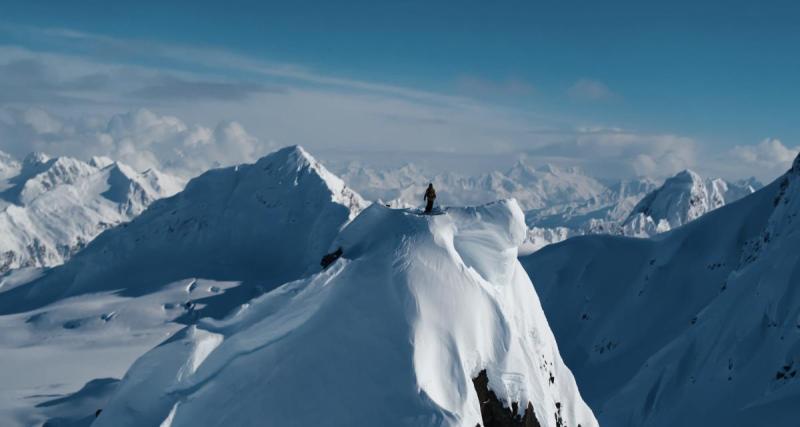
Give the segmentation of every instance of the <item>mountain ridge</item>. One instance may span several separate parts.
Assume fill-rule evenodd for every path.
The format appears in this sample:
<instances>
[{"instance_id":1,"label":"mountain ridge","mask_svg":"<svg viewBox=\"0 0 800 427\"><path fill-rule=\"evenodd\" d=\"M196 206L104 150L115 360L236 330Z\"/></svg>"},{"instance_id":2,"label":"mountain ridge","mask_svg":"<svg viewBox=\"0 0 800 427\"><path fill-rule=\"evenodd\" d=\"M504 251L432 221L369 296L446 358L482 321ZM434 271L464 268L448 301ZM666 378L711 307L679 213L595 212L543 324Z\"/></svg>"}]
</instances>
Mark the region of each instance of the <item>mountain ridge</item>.
<instances>
[{"instance_id":1,"label":"mountain ridge","mask_svg":"<svg viewBox=\"0 0 800 427\"><path fill-rule=\"evenodd\" d=\"M183 187L183 180L153 170L139 173L124 164L94 159L88 163L68 157L51 158L43 153L32 153L25 158L13 176L7 177L0 194L0 273L19 267L48 267L61 264L107 228L129 221L136 216L155 200L175 193Z\"/></svg>"},{"instance_id":2,"label":"mountain ridge","mask_svg":"<svg viewBox=\"0 0 800 427\"><path fill-rule=\"evenodd\" d=\"M758 425L768 420L774 425L794 425L792 398L800 397L800 382L794 380L793 369L800 364L798 295L795 288L800 257L794 249L800 244L797 217L800 213L800 156L786 174L752 194L714 210L682 226L649 239L603 236L581 236L545 248L521 260L532 277L567 364L572 368L586 400L599 416L599 422L625 426L709 425Z\"/></svg>"}]
</instances>

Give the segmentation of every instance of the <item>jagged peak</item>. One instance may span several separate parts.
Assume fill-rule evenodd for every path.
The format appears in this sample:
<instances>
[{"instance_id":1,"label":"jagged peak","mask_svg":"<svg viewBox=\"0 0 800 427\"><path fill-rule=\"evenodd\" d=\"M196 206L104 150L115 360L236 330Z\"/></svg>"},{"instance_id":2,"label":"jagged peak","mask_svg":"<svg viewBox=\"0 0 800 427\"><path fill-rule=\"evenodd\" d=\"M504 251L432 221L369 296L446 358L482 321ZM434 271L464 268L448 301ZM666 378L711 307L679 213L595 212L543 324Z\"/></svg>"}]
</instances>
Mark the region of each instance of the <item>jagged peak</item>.
<instances>
[{"instance_id":1,"label":"jagged peak","mask_svg":"<svg viewBox=\"0 0 800 427\"><path fill-rule=\"evenodd\" d=\"M703 179L699 174L694 171L690 169L684 169L666 180L667 181L691 182L695 183L699 182L702 183Z\"/></svg>"},{"instance_id":2,"label":"jagged peak","mask_svg":"<svg viewBox=\"0 0 800 427\"><path fill-rule=\"evenodd\" d=\"M558 174L563 172L563 170L557 166L551 163L546 163L538 169L541 171L553 174Z\"/></svg>"},{"instance_id":3,"label":"jagged peak","mask_svg":"<svg viewBox=\"0 0 800 427\"><path fill-rule=\"evenodd\" d=\"M531 172L535 171L535 168L531 165L527 163L527 161L523 158L518 158L515 162L510 169L511 170L520 170L531 171Z\"/></svg>"},{"instance_id":4,"label":"jagged peak","mask_svg":"<svg viewBox=\"0 0 800 427\"><path fill-rule=\"evenodd\" d=\"M99 169L102 169L111 165L115 163L111 158L104 156L93 156L88 162L90 165Z\"/></svg>"},{"instance_id":5,"label":"jagged peak","mask_svg":"<svg viewBox=\"0 0 800 427\"><path fill-rule=\"evenodd\" d=\"M107 166L111 173L115 173L120 174L132 181L136 176L141 175L137 171L130 166L124 163L117 161L115 161Z\"/></svg>"},{"instance_id":6,"label":"jagged peak","mask_svg":"<svg viewBox=\"0 0 800 427\"><path fill-rule=\"evenodd\" d=\"M505 176L517 179L524 178L532 178L537 174L538 170L534 167L527 163L524 158L519 158L508 170L505 175Z\"/></svg>"},{"instance_id":7,"label":"jagged peak","mask_svg":"<svg viewBox=\"0 0 800 427\"><path fill-rule=\"evenodd\" d=\"M268 154L256 161L255 166L263 170L271 170L276 172L281 179L288 183L297 183L301 175L311 174L317 176L332 195L333 200L351 208L353 215L368 205L361 196L346 185L343 180L331 172L301 146L297 145L290 145ZM234 172L239 171L241 167L246 167L254 165L243 165L230 168Z\"/></svg>"},{"instance_id":8,"label":"jagged peak","mask_svg":"<svg viewBox=\"0 0 800 427\"><path fill-rule=\"evenodd\" d=\"M312 156L300 145L291 145L279 149L261 158L258 162L269 159L273 162L290 163L294 164L298 166L311 165L319 162Z\"/></svg>"}]
</instances>

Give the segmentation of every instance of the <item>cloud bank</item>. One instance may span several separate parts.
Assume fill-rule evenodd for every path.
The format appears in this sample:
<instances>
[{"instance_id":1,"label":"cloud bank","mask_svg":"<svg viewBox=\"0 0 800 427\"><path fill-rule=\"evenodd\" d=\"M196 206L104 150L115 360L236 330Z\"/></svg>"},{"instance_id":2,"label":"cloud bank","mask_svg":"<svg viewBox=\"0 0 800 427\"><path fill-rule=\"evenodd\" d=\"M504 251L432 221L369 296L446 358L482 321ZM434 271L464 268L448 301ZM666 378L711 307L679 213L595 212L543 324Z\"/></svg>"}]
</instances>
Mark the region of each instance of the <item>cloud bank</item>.
<instances>
[{"instance_id":1,"label":"cloud bank","mask_svg":"<svg viewBox=\"0 0 800 427\"><path fill-rule=\"evenodd\" d=\"M786 147L780 140L768 138L755 145L749 146L737 146L732 149L730 154L735 159L749 167L771 170L785 170L790 168L793 161L800 151L800 145L793 147Z\"/></svg>"},{"instance_id":2,"label":"cloud bank","mask_svg":"<svg viewBox=\"0 0 800 427\"><path fill-rule=\"evenodd\" d=\"M37 32L30 37L49 37L49 43L69 44L70 49L59 52L15 46L0 46L0 149L19 157L36 150L55 155L89 156L104 155L130 163L139 169L156 167L189 177L211 166L252 161L279 145L302 144L324 160L331 157L402 162L431 160L432 168L470 173L506 167L523 154L533 162L548 162L563 166L580 166L591 174L608 178L622 178L637 175L664 177L687 167L730 177L757 176L765 180L780 174L792 149L771 141L719 153L708 152L702 143L684 135L646 132L603 125L586 126L582 120L534 110L523 111L492 104L492 100L506 96L537 96L531 83L513 79L494 81L475 77L453 76L458 96L324 75L302 67L266 62L223 51L122 40L75 32L50 30ZM604 84L594 80L580 79L569 89L568 96L581 101L603 101L617 96ZM111 52L100 58L95 52Z\"/></svg>"},{"instance_id":3,"label":"cloud bank","mask_svg":"<svg viewBox=\"0 0 800 427\"><path fill-rule=\"evenodd\" d=\"M54 155L66 155L85 159L100 155L124 162L139 170L154 168L186 177L194 176L210 168L250 162L274 149L274 145L251 136L238 122L222 121L212 128L199 125L189 125L177 117L157 114L146 109L115 115L107 121L90 117L72 119L56 116L44 110L36 108L21 110L5 108L0 111L0 140L4 141L0 148L19 159L31 151L39 151Z\"/></svg>"}]
</instances>

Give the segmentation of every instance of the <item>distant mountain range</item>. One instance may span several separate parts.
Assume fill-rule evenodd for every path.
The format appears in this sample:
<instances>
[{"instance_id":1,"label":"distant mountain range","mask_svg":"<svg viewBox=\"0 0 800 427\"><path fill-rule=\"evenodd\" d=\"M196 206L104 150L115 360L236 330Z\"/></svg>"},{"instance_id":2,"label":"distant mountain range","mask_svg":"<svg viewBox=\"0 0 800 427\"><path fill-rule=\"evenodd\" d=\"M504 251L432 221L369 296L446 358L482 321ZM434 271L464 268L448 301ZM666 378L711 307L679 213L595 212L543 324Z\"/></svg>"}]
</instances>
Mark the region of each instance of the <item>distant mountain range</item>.
<instances>
[{"instance_id":1,"label":"distant mountain range","mask_svg":"<svg viewBox=\"0 0 800 427\"><path fill-rule=\"evenodd\" d=\"M86 245L104 230L133 219L155 200L175 194L183 188L184 180L152 169L139 172L124 164L101 157L96 157L87 162L68 157L51 158L41 153L32 153L20 163L4 153L0 152L0 273L19 267L46 267L60 264Z\"/></svg>"},{"instance_id":2,"label":"distant mountain range","mask_svg":"<svg viewBox=\"0 0 800 427\"><path fill-rule=\"evenodd\" d=\"M721 425L732 426L797 425L797 404L800 398L800 167L799 155L790 170L772 183L732 203L744 193L718 181L707 182L691 172L683 172L643 199L630 215L634 222L643 217L673 230L648 240L605 235L580 236L520 258L536 287L567 364L574 370L580 388L602 425L642 427Z\"/></svg>"},{"instance_id":3,"label":"distant mountain range","mask_svg":"<svg viewBox=\"0 0 800 427\"><path fill-rule=\"evenodd\" d=\"M526 214L526 221L530 229L521 251L527 253L575 235L592 234L616 234L644 237L667 231L737 199L761 187L756 180L730 182L719 179L704 179L692 171L683 171L658 186L656 181L646 178L605 182L586 175L576 168L559 168L551 165L535 168L519 160L507 172L493 172L476 176L464 176L448 173L431 176L410 165L390 170L379 170L352 164L341 171L343 180L369 200L381 201L395 207L420 206L423 187L433 181L438 191L440 205L477 205L504 198L516 198ZM104 157L96 157L86 162L68 157L51 158L41 153L33 153L20 162L0 151L0 273L22 267L47 267L61 264L106 229L134 218L155 200L175 194L185 185L183 179L153 170L138 172L126 165Z\"/></svg>"},{"instance_id":4,"label":"distant mountain range","mask_svg":"<svg viewBox=\"0 0 800 427\"><path fill-rule=\"evenodd\" d=\"M691 170L684 170L659 185L658 181L648 178L608 181L592 178L577 168L561 168L551 165L534 168L521 160L504 173L497 171L476 176L464 176L452 173L428 174L413 165L389 170L379 170L353 163L339 171L345 181L370 200L379 200L391 206L412 207L422 204L421 195L428 182L432 182L437 189L440 204L458 206L480 204L503 198L516 198L524 210L530 231L522 250L527 253L575 235L592 234L616 234L640 237L647 237L675 228L708 212L753 192L763 185L754 179L732 182L721 179L704 179Z\"/></svg>"}]
</instances>

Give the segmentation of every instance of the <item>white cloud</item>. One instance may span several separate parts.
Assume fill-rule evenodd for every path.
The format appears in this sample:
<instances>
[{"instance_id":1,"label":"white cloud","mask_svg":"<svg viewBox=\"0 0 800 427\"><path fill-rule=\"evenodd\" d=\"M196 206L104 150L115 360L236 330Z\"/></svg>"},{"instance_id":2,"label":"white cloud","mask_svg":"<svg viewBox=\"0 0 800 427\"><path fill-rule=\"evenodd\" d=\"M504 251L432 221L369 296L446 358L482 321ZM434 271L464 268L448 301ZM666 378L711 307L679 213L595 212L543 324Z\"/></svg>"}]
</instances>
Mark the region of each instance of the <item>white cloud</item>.
<instances>
[{"instance_id":1,"label":"white cloud","mask_svg":"<svg viewBox=\"0 0 800 427\"><path fill-rule=\"evenodd\" d=\"M0 149L20 157L33 150L84 158L102 154L131 163L138 168L156 167L190 175L214 165L251 161L278 145L301 144L323 159L335 151L351 159L371 157L416 162L435 159L433 166L448 169L479 163L484 168L503 168L521 153L527 153L532 160L570 166L578 165L591 173L611 178L635 175L665 176L687 167L721 172L726 165L776 165L787 156L772 144L765 148L743 147L721 159L719 153L704 153L698 165L700 144L684 136L641 132L608 127L579 128L573 118L503 108L475 99L370 82L327 76L302 67L271 63L211 48L196 48L117 39L71 31L31 31L30 37L49 37L48 43L69 44L71 55L0 45ZM488 98L533 93L527 82L512 79L496 81L467 77L458 82L463 92L474 98ZM619 97L602 82L581 78L567 92L572 99L590 101L612 100ZM750 169L742 167L725 176L740 176ZM108 52L99 58L95 52Z\"/></svg>"},{"instance_id":2,"label":"white cloud","mask_svg":"<svg viewBox=\"0 0 800 427\"><path fill-rule=\"evenodd\" d=\"M212 167L223 166L253 161L275 148L273 144L261 141L252 136L237 122L221 122L213 128L196 125L189 125L177 117L157 114L146 109L115 115L106 121L88 117L77 119L59 117L40 109L21 110L5 108L0 111L0 136L3 142L0 148L19 158L32 151L40 151L53 155L69 155L85 159L98 155L107 156L126 163L139 170L154 168L184 176L193 176Z\"/></svg>"},{"instance_id":3,"label":"white cloud","mask_svg":"<svg viewBox=\"0 0 800 427\"><path fill-rule=\"evenodd\" d=\"M735 146L730 152L731 156L750 167L765 168L772 170L785 170L789 168L800 150L800 146L790 147L786 147L780 140L776 139L767 138L755 145L743 146Z\"/></svg>"},{"instance_id":4,"label":"white cloud","mask_svg":"<svg viewBox=\"0 0 800 427\"><path fill-rule=\"evenodd\" d=\"M572 130L566 130L559 133L545 132L537 135L537 140L549 141L544 145L527 151L531 159L540 159L562 166L579 166L584 170L594 175L611 178L638 176L665 177L687 168L694 168L697 156L697 144L691 138L668 134L651 134L618 128L588 127L582 127Z\"/></svg>"},{"instance_id":5,"label":"white cloud","mask_svg":"<svg viewBox=\"0 0 800 427\"><path fill-rule=\"evenodd\" d=\"M575 100L586 101L597 101L613 99L618 96L603 83L596 80L581 78L566 90L569 97Z\"/></svg>"},{"instance_id":6,"label":"white cloud","mask_svg":"<svg viewBox=\"0 0 800 427\"><path fill-rule=\"evenodd\" d=\"M800 145L792 147L785 146L779 139L767 138L755 145L737 145L722 157L720 164L724 167L723 173L736 176L745 173L763 180L770 180L787 171L800 151Z\"/></svg>"}]
</instances>

